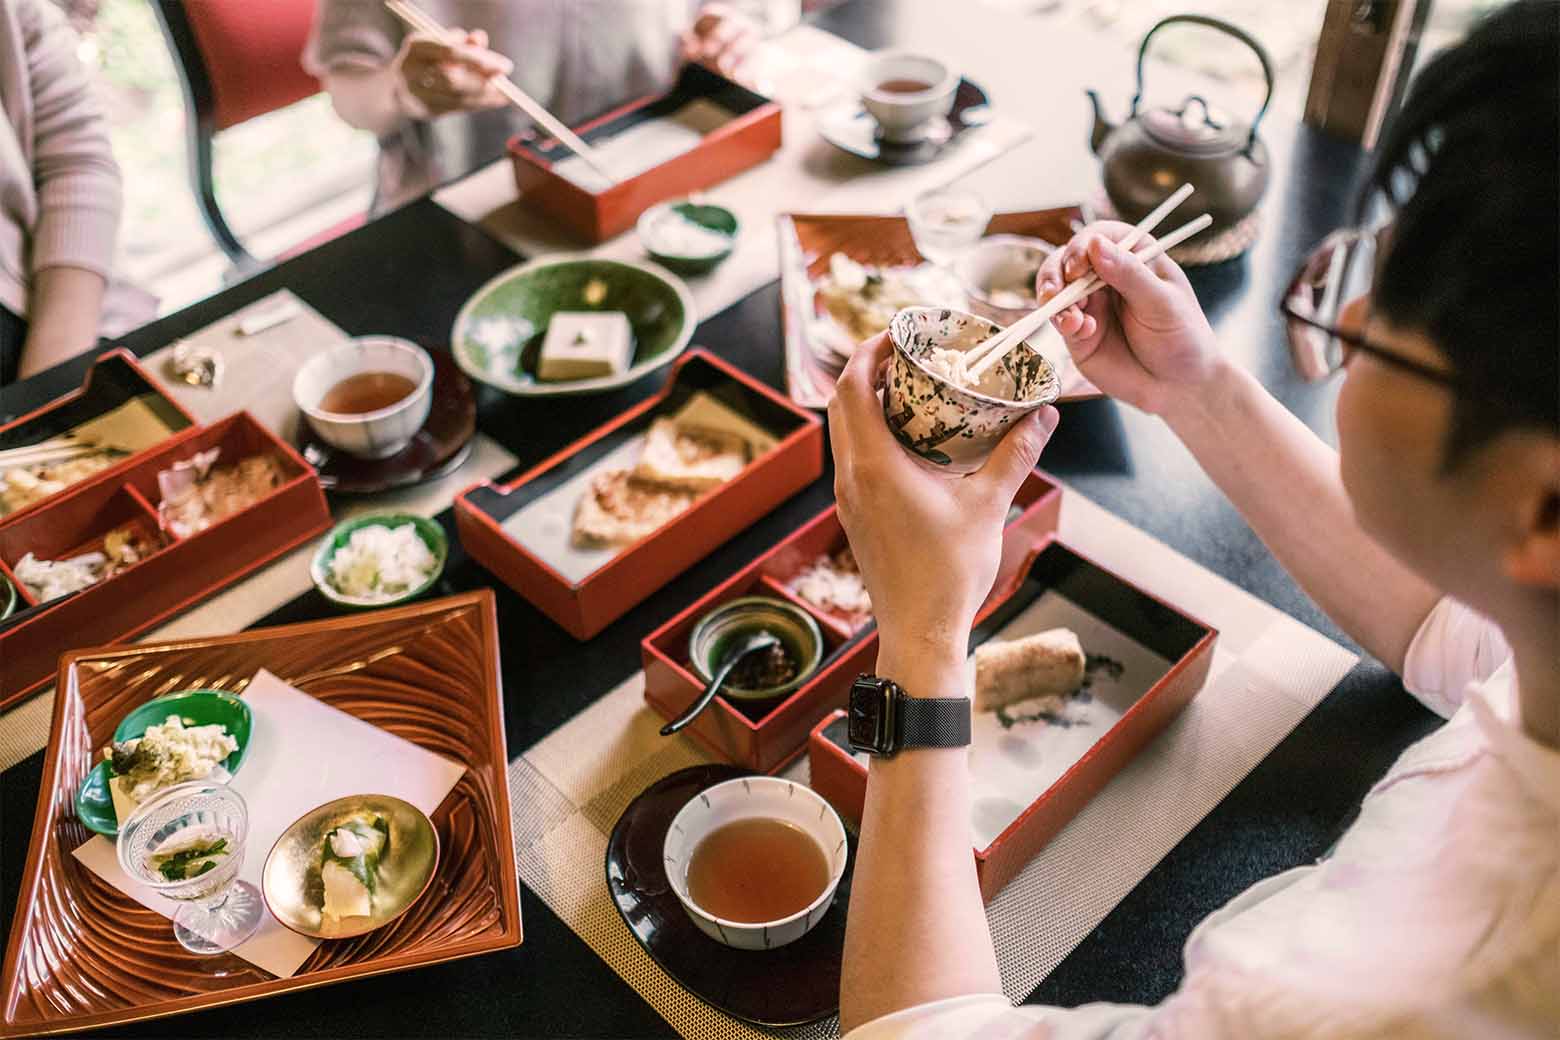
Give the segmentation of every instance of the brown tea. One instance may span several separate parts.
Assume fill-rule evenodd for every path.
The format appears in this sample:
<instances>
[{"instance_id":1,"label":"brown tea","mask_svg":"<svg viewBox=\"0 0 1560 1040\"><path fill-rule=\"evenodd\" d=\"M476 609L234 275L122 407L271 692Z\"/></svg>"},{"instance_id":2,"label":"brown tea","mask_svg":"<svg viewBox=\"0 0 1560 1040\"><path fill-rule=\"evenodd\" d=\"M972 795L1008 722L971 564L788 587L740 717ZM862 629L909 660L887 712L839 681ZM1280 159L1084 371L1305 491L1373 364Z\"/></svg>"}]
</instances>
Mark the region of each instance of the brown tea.
<instances>
[{"instance_id":1,"label":"brown tea","mask_svg":"<svg viewBox=\"0 0 1560 1040\"><path fill-rule=\"evenodd\" d=\"M731 921L747 923L771 922L795 914L810 905L826 889L831 871L826 856L814 839L793 824L770 818L756 817L733 821L709 833L693 850L687 869L688 891L693 902L710 914Z\"/></svg>"},{"instance_id":2,"label":"brown tea","mask_svg":"<svg viewBox=\"0 0 1560 1040\"><path fill-rule=\"evenodd\" d=\"M932 84L918 80L906 78L898 78L884 81L878 84L877 90L884 93L903 94L919 93L930 89Z\"/></svg>"},{"instance_id":3,"label":"brown tea","mask_svg":"<svg viewBox=\"0 0 1560 1040\"><path fill-rule=\"evenodd\" d=\"M366 372L353 375L340 381L330 388L322 398L318 407L324 411L340 414L362 414L388 407L404 399L416 389L417 383L400 373L380 372Z\"/></svg>"}]
</instances>

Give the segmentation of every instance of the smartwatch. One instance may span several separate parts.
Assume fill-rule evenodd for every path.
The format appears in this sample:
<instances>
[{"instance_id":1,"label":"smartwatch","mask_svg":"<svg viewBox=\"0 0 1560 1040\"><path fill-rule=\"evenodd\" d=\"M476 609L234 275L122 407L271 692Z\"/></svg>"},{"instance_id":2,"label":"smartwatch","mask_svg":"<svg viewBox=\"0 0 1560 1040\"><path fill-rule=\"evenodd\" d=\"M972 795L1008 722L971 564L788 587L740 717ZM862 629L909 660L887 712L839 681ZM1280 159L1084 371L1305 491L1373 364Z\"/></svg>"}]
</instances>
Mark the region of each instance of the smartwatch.
<instances>
[{"instance_id":1,"label":"smartwatch","mask_svg":"<svg viewBox=\"0 0 1560 1040\"><path fill-rule=\"evenodd\" d=\"M856 679L850 690L848 718L848 739L854 750L890 758L901 750L921 747L947 748L968 746L971 739L971 704L967 698L911 698L893 681L864 673Z\"/></svg>"}]
</instances>

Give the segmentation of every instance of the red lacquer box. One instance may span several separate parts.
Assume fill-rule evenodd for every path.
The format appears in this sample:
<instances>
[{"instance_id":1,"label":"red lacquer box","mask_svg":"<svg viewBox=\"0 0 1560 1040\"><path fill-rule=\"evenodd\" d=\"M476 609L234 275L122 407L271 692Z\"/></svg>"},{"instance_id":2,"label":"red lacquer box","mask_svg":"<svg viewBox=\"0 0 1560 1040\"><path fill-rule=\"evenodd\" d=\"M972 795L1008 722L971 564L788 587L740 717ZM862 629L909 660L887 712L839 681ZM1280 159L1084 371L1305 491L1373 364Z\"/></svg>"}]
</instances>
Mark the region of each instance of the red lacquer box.
<instances>
[{"instance_id":1,"label":"red lacquer box","mask_svg":"<svg viewBox=\"0 0 1560 1040\"><path fill-rule=\"evenodd\" d=\"M580 640L591 638L678 574L818 478L823 468L823 429L819 420L778 392L703 349L693 349L677 361L663 390L505 485L485 481L461 492L453 506L462 543L473 558ZM738 475L709 492L665 524L579 576L563 573L561 562L547 560L512 534L517 515L625 448L660 416L674 414L702 392L773 437L774 445L748 463ZM561 503L561 515L541 521L567 526L574 499Z\"/></svg>"},{"instance_id":2,"label":"red lacquer box","mask_svg":"<svg viewBox=\"0 0 1560 1040\"><path fill-rule=\"evenodd\" d=\"M287 444L268 431L244 411L209 426L188 426L168 439L78 483L43 502L0 521L0 574L15 585L21 598L17 612L0 624L0 709L42 689L52 678L61 652L74 648L123 642L137 636L327 529L331 520L315 471ZM222 450L217 465L231 464L257 454L270 453L279 460L285 482L254 504L186 537L177 538L163 528L157 510L159 472L214 446ZM163 541L162 547L116 575L77 592L38 605L11 569L29 552L41 560L57 560L100 549L108 532L126 526Z\"/></svg>"},{"instance_id":3,"label":"red lacquer box","mask_svg":"<svg viewBox=\"0 0 1560 1040\"><path fill-rule=\"evenodd\" d=\"M1179 713L1206 682L1218 633L1052 538L1034 551L1019 579L983 607L971 636L971 650L994 636L1044 597L1055 595L1168 665L1157 673L1137 678L1147 688L1118 706L1122 714L985 846L973 849L983 898L989 901L1121 770ZM867 766L848 745L846 712L837 711L814 726L808 741L812 787L831 801L844 817L859 825L866 795ZM1083 649L1091 653L1087 637Z\"/></svg>"},{"instance_id":4,"label":"red lacquer box","mask_svg":"<svg viewBox=\"0 0 1560 1040\"><path fill-rule=\"evenodd\" d=\"M705 685L689 666L689 638L699 619L724 602L745 595L765 595L792 602L815 617L824 638L824 657L817 672L791 695L777 702L753 705L718 697L684 730L718 757L764 773L780 769L805 748L809 730L820 717L847 703L849 687L859 673L870 671L877 655L876 629L871 623L822 609L791 591L796 576L822 555L834 555L848 545L835 508L829 508L641 641L646 703L668 720L679 716L703 692ZM999 590L1011 582L1023 560L1023 549L1052 534L1058 523L1061 491L1049 478L1032 472L1017 494L1004 535L1004 560L995 585Z\"/></svg>"},{"instance_id":5,"label":"red lacquer box","mask_svg":"<svg viewBox=\"0 0 1560 1040\"><path fill-rule=\"evenodd\" d=\"M603 152L612 147L608 140L655 121L700 109L700 119L690 122L690 128L703 132L700 142L637 174L608 185L588 176L572 179L559 170L579 167L579 160L557 140L531 129L514 137L508 144L522 205L561 223L591 243L599 243L629 229L646 209L659 202L701 191L765 160L781 146L781 106L709 70L692 64L685 67L672 91L634 101L575 129L578 136ZM714 126L705 126L703 117L717 115Z\"/></svg>"},{"instance_id":6,"label":"red lacquer box","mask_svg":"<svg viewBox=\"0 0 1560 1040\"><path fill-rule=\"evenodd\" d=\"M99 418L136 399L143 401L154 420L165 427L168 437L195 424L195 419L167 395L126 349L116 349L100 355L87 371L82 387L52 401L46 405L0 426L0 450L22 448L65 434L90 420ZM123 471L133 464L138 456L130 455L94 476ZM55 495L6 515L6 520L46 505Z\"/></svg>"}]
</instances>

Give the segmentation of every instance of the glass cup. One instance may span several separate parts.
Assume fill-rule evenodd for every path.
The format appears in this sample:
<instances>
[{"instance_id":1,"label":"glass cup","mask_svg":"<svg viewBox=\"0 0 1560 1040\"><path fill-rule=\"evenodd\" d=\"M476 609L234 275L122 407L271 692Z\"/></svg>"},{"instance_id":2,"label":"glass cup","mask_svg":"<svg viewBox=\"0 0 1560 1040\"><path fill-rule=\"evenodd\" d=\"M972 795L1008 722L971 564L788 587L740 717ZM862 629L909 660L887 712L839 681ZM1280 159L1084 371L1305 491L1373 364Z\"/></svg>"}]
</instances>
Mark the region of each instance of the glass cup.
<instances>
[{"instance_id":1,"label":"glass cup","mask_svg":"<svg viewBox=\"0 0 1560 1040\"><path fill-rule=\"evenodd\" d=\"M247 807L242 797L229 787L209 781L193 781L164 788L139 805L121 826L116 846L119 865L129 878L181 904L173 919L175 937L186 950L203 956L229 951L249 938L261 924L262 900L255 886L237 879L243 863L248 826Z\"/></svg>"},{"instance_id":2,"label":"glass cup","mask_svg":"<svg viewBox=\"0 0 1560 1040\"><path fill-rule=\"evenodd\" d=\"M906 206L906 216L912 238L920 255L939 268L946 268L961 254L981 239L992 214L991 209L977 193L965 190L940 189L917 196Z\"/></svg>"}]
</instances>

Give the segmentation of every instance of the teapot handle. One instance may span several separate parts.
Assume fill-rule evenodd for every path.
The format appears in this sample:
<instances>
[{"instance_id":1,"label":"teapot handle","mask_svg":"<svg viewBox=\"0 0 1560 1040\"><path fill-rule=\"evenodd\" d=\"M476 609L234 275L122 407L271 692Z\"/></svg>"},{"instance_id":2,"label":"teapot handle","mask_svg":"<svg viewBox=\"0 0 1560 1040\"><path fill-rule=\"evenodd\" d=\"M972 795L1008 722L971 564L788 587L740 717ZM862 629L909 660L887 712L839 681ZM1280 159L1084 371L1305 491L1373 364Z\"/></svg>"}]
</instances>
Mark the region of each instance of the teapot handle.
<instances>
[{"instance_id":1,"label":"teapot handle","mask_svg":"<svg viewBox=\"0 0 1560 1040\"><path fill-rule=\"evenodd\" d=\"M1193 23L1224 32L1245 44L1255 53L1261 64L1266 86L1266 95L1252 122L1246 146L1248 153L1256 139L1258 127L1270 103L1274 87L1274 75L1270 59L1265 49L1254 37L1231 23L1212 17L1194 14L1182 14L1167 17L1155 24L1143 38L1137 60L1137 82L1136 91L1132 99L1128 119L1136 118L1143 91L1143 65L1151 37L1162 28L1173 23Z\"/></svg>"}]
</instances>

